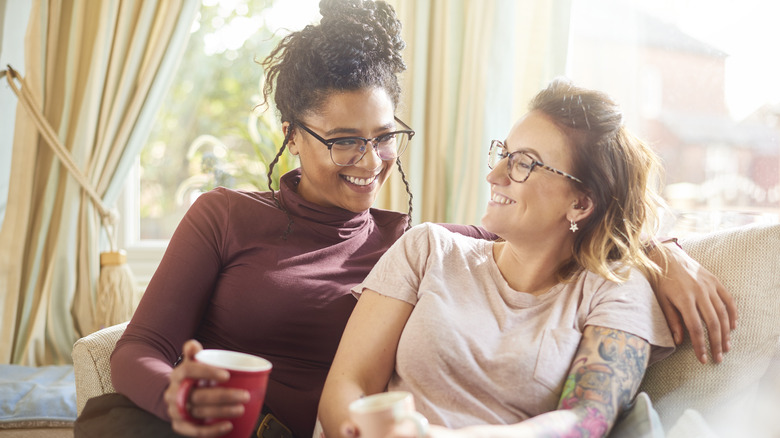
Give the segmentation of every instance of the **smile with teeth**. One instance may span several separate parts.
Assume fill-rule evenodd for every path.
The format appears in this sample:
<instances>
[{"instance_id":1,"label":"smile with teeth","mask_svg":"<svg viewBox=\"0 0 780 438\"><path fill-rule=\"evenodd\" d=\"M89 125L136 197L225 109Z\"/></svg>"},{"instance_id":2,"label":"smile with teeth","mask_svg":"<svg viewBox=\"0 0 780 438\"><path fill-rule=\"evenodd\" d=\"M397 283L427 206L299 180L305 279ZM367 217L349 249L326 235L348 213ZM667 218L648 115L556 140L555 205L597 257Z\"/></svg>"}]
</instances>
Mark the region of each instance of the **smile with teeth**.
<instances>
[{"instance_id":1,"label":"smile with teeth","mask_svg":"<svg viewBox=\"0 0 780 438\"><path fill-rule=\"evenodd\" d=\"M359 178L351 176L342 175L342 177L351 183L360 186L365 186L370 184L374 182L376 179L378 175L374 175L373 177L367 178Z\"/></svg>"},{"instance_id":2,"label":"smile with teeth","mask_svg":"<svg viewBox=\"0 0 780 438\"><path fill-rule=\"evenodd\" d=\"M506 205L511 204L513 204L517 201L514 201L508 198L494 192L492 192L491 195L491 199L492 201L497 203Z\"/></svg>"}]
</instances>

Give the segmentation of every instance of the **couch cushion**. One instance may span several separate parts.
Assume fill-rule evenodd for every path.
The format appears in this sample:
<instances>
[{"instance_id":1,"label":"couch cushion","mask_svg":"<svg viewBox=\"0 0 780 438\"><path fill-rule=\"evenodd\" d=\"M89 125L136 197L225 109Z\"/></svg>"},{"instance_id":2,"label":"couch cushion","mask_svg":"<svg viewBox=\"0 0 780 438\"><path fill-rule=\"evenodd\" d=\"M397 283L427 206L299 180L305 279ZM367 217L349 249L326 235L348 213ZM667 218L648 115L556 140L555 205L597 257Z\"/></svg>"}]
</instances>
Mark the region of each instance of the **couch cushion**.
<instances>
[{"instance_id":1,"label":"couch cushion","mask_svg":"<svg viewBox=\"0 0 780 438\"><path fill-rule=\"evenodd\" d=\"M68 365L32 367L17 365L0 364L0 429L31 427L56 427L71 426L76 418L76 395L73 366Z\"/></svg>"},{"instance_id":2,"label":"couch cushion","mask_svg":"<svg viewBox=\"0 0 780 438\"><path fill-rule=\"evenodd\" d=\"M721 364L700 364L696 359L689 338L684 342L673 355L649 368L641 389L649 394L667 431L687 409L695 409L715 430L724 431L723 436L733 436L728 431L745 431L744 427L754 421L755 401L767 372L780 349L780 225L751 225L680 240L683 248L704 267L716 275L725 287L734 296L739 313L738 326L731 336L732 348Z\"/></svg>"}]
</instances>

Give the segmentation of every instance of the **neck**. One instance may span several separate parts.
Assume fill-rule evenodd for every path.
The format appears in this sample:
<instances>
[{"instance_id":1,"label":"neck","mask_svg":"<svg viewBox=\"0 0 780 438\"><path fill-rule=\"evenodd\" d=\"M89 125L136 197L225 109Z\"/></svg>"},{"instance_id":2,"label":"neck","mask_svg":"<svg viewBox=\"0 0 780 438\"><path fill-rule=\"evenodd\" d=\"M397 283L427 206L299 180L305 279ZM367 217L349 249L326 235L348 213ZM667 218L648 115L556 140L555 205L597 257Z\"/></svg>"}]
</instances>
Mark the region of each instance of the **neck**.
<instances>
[{"instance_id":1,"label":"neck","mask_svg":"<svg viewBox=\"0 0 780 438\"><path fill-rule=\"evenodd\" d=\"M553 245L545 244L543 248L526 245L517 245L507 241L495 243L493 250L493 256L502 275L512 289L534 295L541 295L559 282L556 275L560 265L571 257L571 244Z\"/></svg>"}]
</instances>

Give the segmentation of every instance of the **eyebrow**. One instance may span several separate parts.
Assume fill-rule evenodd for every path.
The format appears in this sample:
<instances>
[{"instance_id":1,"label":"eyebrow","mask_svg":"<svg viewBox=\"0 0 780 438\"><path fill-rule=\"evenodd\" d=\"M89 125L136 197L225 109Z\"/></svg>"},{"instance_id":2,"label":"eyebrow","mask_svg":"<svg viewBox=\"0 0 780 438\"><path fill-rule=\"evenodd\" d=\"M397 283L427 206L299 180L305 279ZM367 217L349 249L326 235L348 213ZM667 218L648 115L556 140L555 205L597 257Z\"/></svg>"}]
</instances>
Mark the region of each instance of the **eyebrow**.
<instances>
[{"instance_id":1,"label":"eyebrow","mask_svg":"<svg viewBox=\"0 0 780 438\"><path fill-rule=\"evenodd\" d=\"M352 128L334 128L324 133L324 137L330 137L336 135L345 135L358 136L362 133L358 129ZM380 131L384 131L389 130L396 126L394 121L386 124L378 128Z\"/></svg>"},{"instance_id":2,"label":"eyebrow","mask_svg":"<svg viewBox=\"0 0 780 438\"><path fill-rule=\"evenodd\" d=\"M536 160L542 163L544 163L543 159L541 158L541 154L536 150L532 148L526 148L522 149L518 149L515 151L510 152L510 153L515 152L524 152L533 155ZM509 150L509 146L507 140L504 140L503 143L508 152Z\"/></svg>"}]
</instances>

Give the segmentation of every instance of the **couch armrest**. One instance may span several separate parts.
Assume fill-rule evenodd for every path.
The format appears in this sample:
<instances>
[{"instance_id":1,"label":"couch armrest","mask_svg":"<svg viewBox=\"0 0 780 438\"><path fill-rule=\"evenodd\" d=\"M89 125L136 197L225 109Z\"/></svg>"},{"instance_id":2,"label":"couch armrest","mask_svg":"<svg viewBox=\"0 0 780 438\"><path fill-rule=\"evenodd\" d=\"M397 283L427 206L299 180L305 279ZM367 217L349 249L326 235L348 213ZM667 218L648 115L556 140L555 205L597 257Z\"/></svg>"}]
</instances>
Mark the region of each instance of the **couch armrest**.
<instances>
[{"instance_id":1,"label":"couch armrest","mask_svg":"<svg viewBox=\"0 0 780 438\"><path fill-rule=\"evenodd\" d=\"M648 393L667 431L690 409L696 410L719 436L779 436L766 433L757 416L761 407L756 395L768 385L763 379L769 379L780 367L773 368L773 359L780 357L780 240L780 224L753 224L682 239L681 243L686 252L717 277L733 296L739 313L738 328L731 333L732 348L719 365L711 361L705 365L698 363L688 336L671 356L649 367L640 389ZM774 417L778 418L778 409L774 407Z\"/></svg>"},{"instance_id":2,"label":"couch armrest","mask_svg":"<svg viewBox=\"0 0 780 438\"><path fill-rule=\"evenodd\" d=\"M115 392L111 379L110 358L117 342L127 326L127 321L98 331L76 341L72 353L76 386L77 414L81 413L88 399L104 394Z\"/></svg>"}]
</instances>

